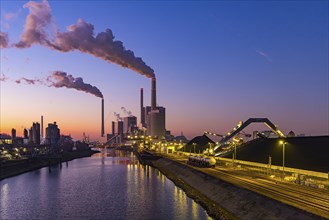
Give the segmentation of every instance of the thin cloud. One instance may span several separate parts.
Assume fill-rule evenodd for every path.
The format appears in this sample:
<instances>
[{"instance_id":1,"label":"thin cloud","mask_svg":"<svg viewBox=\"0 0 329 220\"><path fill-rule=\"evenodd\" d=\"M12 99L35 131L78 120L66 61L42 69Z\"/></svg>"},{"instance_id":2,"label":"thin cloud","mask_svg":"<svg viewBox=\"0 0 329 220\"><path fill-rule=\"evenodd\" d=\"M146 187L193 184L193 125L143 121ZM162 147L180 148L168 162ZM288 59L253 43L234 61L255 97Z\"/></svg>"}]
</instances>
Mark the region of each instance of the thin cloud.
<instances>
[{"instance_id":1,"label":"thin cloud","mask_svg":"<svg viewBox=\"0 0 329 220\"><path fill-rule=\"evenodd\" d=\"M3 16L6 21L9 21L17 19L22 10L23 9L20 9L16 12L8 12L4 13L4 14Z\"/></svg>"},{"instance_id":2,"label":"thin cloud","mask_svg":"<svg viewBox=\"0 0 329 220\"><path fill-rule=\"evenodd\" d=\"M22 9L20 9L16 12L5 12L2 17L4 18L2 19L1 20L1 24L4 28L9 29L10 27L9 22L14 21L18 18L22 11Z\"/></svg>"},{"instance_id":3,"label":"thin cloud","mask_svg":"<svg viewBox=\"0 0 329 220\"><path fill-rule=\"evenodd\" d=\"M259 55L263 57L268 61L272 63L272 58L266 53L262 51L258 50L255 49L255 52L259 54Z\"/></svg>"},{"instance_id":4,"label":"thin cloud","mask_svg":"<svg viewBox=\"0 0 329 220\"><path fill-rule=\"evenodd\" d=\"M17 84L20 84L24 82L24 83L29 85L33 85L37 84L44 85L44 84L43 80L39 79L33 79L35 80L31 79L28 79L24 77L22 77L22 78L15 81Z\"/></svg>"},{"instance_id":5,"label":"thin cloud","mask_svg":"<svg viewBox=\"0 0 329 220\"><path fill-rule=\"evenodd\" d=\"M4 74L1 74L0 77L0 81L4 81L3 82L7 80L8 80L8 76L7 78Z\"/></svg>"},{"instance_id":6,"label":"thin cloud","mask_svg":"<svg viewBox=\"0 0 329 220\"><path fill-rule=\"evenodd\" d=\"M7 48L8 46L9 39L8 38L8 34L4 32L1 32L0 30L0 48Z\"/></svg>"}]
</instances>

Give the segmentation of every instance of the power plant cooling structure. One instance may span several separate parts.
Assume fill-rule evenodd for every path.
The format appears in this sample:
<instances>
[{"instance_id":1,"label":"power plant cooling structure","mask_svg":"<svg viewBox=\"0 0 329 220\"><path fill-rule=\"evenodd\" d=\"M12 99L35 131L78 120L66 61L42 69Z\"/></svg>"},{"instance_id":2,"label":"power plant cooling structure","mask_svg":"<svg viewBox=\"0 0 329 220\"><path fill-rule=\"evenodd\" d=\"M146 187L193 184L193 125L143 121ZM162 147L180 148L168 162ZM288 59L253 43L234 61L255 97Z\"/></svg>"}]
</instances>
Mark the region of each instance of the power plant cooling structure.
<instances>
[{"instance_id":1,"label":"power plant cooling structure","mask_svg":"<svg viewBox=\"0 0 329 220\"><path fill-rule=\"evenodd\" d=\"M102 97L102 100L101 109L102 107L101 112L101 137L104 137L104 100Z\"/></svg>"}]
</instances>

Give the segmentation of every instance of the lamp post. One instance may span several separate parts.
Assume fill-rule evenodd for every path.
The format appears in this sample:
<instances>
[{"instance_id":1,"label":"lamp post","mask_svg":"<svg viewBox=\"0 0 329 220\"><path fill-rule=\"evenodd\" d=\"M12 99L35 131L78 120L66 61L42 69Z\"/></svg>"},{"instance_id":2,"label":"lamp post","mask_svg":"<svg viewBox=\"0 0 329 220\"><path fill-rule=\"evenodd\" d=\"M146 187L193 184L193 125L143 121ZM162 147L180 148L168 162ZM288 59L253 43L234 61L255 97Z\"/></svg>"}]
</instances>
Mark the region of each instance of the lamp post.
<instances>
[{"instance_id":1,"label":"lamp post","mask_svg":"<svg viewBox=\"0 0 329 220\"><path fill-rule=\"evenodd\" d=\"M191 144L193 145L194 149L194 151L193 151L195 155L195 149L196 143Z\"/></svg>"},{"instance_id":2,"label":"lamp post","mask_svg":"<svg viewBox=\"0 0 329 220\"><path fill-rule=\"evenodd\" d=\"M286 144L288 143L284 141L280 141L280 145L281 143L283 147L283 152L282 150L283 154L283 157L282 155L283 160L282 164L283 170L283 178L285 174L284 170L285 164L285 144Z\"/></svg>"},{"instance_id":3,"label":"lamp post","mask_svg":"<svg viewBox=\"0 0 329 220\"><path fill-rule=\"evenodd\" d=\"M208 152L208 156L210 156L210 151L212 148L212 143L210 142L208 142L209 147Z\"/></svg>"}]
</instances>

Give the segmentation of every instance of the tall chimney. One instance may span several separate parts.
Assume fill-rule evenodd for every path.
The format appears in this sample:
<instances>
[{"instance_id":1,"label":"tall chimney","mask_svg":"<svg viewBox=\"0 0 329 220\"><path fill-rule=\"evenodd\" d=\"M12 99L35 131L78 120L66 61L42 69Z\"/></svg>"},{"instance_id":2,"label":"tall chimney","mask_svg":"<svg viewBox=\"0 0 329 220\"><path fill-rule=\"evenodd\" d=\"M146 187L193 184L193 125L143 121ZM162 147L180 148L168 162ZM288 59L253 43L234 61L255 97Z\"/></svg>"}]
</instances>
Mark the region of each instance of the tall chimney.
<instances>
[{"instance_id":1,"label":"tall chimney","mask_svg":"<svg viewBox=\"0 0 329 220\"><path fill-rule=\"evenodd\" d=\"M115 135L115 123L116 122L112 121L112 135Z\"/></svg>"},{"instance_id":2,"label":"tall chimney","mask_svg":"<svg viewBox=\"0 0 329 220\"><path fill-rule=\"evenodd\" d=\"M141 126L144 127L145 123L145 113L143 103L143 88L141 88L140 93L140 103L141 119Z\"/></svg>"},{"instance_id":3,"label":"tall chimney","mask_svg":"<svg viewBox=\"0 0 329 220\"><path fill-rule=\"evenodd\" d=\"M143 88L141 88L140 93L140 107L143 108Z\"/></svg>"},{"instance_id":4,"label":"tall chimney","mask_svg":"<svg viewBox=\"0 0 329 220\"><path fill-rule=\"evenodd\" d=\"M156 78L154 77L152 78L151 91L151 109L154 110L156 109Z\"/></svg>"},{"instance_id":5,"label":"tall chimney","mask_svg":"<svg viewBox=\"0 0 329 220\"><path fill-rule=\"evenodd\" d=\"M43 126L43 116L41 116L41 136L43 140L44 136L44 132L43 134L44 131Z\"/></svg>"},{"instance_id":6,"label":"tall chimney","mask_svg":"<svg viewBox=\"0 0 329 220\"><path fill-rule=\"evenodd\" d=\"M102 97L102 104L101 108L102 106L101 121L101 137L104 137L104 100Z\"/></svg>"}]
</instances>

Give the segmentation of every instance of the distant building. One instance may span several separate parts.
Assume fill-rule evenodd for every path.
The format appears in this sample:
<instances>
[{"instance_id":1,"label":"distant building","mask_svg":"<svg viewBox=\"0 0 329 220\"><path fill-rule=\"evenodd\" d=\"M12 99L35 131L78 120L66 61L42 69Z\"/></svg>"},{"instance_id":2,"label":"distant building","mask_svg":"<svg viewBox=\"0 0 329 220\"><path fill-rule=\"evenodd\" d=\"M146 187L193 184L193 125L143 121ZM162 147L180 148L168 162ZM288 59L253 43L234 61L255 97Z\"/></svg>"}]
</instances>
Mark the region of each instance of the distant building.
<instances>
[{"instance_id":1,"label":"distant building","mask_svg":"<svg viewBox=\"0 0 329 220\"><path fill-rule=\"evenodd\" d=\"M25 127L23 134L23 138L25 139L28 139L28 131Z\"/></svg>"},{"instance_id":2,"label":"distant building","mask_svg":"<svg viewBox=\"0 0 329 220\"><path fill-rule=\"evenodd\" d=\"M46 138L47 142L51 147L55 147L59 145L60 137L60 130L57 125L55 121L53 124L49 123L47 128L46 129Z\"/></svg>"},{"instance_id":3,"label":"distant building","mask_svg":"<svg viewBox=\"0 0 329 220\"><path fill-rule=\"evenodd\" d=\"M12 128L11 135L12 144L15 145L17 144L16 137L16 129Z\"/></svg>"},{"instance_id":4,"label":"distant building","mask_svg":"<svg viewBox=\"0 0 329 220\"><path fill-rule=\"evenodd\" d=\"M30 129L29 139L30 143L37 145L40 145L40 125L37 121L36 123L33 123L31 128Z\"/></svg>"},{"instance_id":5,"label":"distant building","mask_svg":"<svg viewBox=\"0 0 329 220\"><path fill-rule=\"evenodd\" d=\"M175 139L177 142L183 143L187 143L188 141L188 140L182 133L180 136L176 136Z\"/></svg>"},{"instance_id":6,"label":"distant building","mask_svg":"<svg viewBox=\"0 0 329 220\"><path fill-rule=\"evenodd\" d=\"M290 131L287 136L288 137L295 137L295 133L292 131Z\"/></svg>"},{"instance_id":7,"label":"distant building","mask_svg":"<svg viewBox=\"0 0 329 220\"><path fill-rule=\"evenodd\" d=\"M121 134L125 133L123 131L123 121L117 121L115 124L115 135Z\"/></svg>"},{"instance_id":8,"label":"distant building","mask_svg":"<svg viewBox=\"0 0 329 220\"><path fill-rule=\"evenodd\" d=\"M137 118L134 116L127 116L129 117L124 117L123 120L123 133L126 134L130 134L134 133L135 130L137 130Z\"/></svg>"},{"instance_id":9,"label":"distant building","mask_svg":"<svg viewBox=\"0 0 329 220\"><path fill-rule=\"evenodd\" d=\"M37 121L36 123L33 123L31 128L29 130L29 134L27 135L24 133L24 138L25 136L25 135L28 136L28 142L31 144L40 145L40 125ZM25 132L26 128L24 131Z\"/></svg>"}]
</instances>

